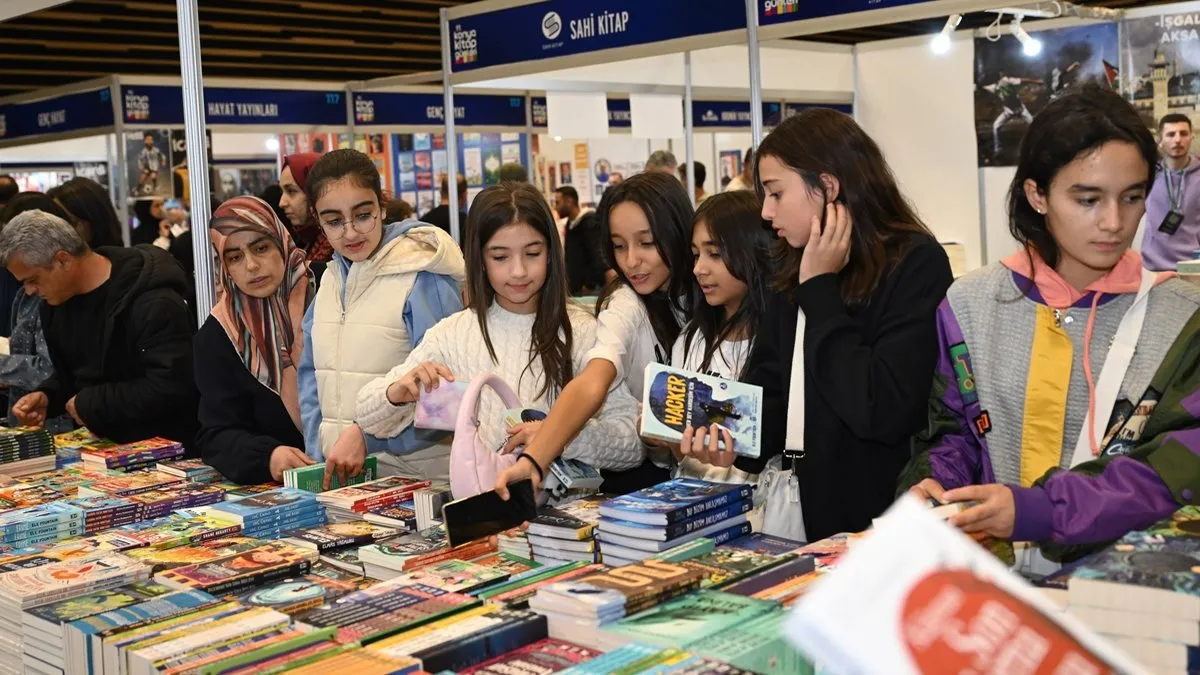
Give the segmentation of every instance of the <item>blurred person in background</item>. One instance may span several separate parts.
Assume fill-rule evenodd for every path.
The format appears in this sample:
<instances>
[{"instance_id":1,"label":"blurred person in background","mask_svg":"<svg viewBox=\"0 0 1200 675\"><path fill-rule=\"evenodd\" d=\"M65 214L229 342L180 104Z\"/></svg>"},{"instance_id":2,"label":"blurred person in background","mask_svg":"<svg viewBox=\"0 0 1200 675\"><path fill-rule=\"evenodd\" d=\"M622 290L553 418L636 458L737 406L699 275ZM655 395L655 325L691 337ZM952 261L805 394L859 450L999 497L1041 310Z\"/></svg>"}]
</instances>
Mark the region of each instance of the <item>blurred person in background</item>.
<instances>
[{"instance_id":1,"label":"blurred person in background","mask_svg":"<svg viewBox=\"0 0 1200 675\"><path fill-rule=\"evenodd\" d=\"M724 188L725 191L750 190L755 190L753 173L754 169L754 152L753 148L747 148L743 160L742 172L737 176L733 177Z\"/></svg>"},{"instance_id":2,"label":"blurred person in background","mask_svg":"<svg viewBox=\"0 0 1200 675\"><path fill-rule=\"evenodd\" d=\"M523 183L528 183L528 172L522 164L515 162L502 165L499 172L499 177L500 181L509 181Z\"/></svg>"},{"instance_id":3,"label":"blurred person in background","mask_svg":"<svg viewBox=\"0 0 1200 675\"><path fill-rule=\"evenodd\" d=\"M166 220L166 213L164 207L164 200L159 199L139 200L133 202L133 210L138 224L131 233L131 245L150 244L155 242L163 228L163 224Z\"/></svg>"},{"instance_id":4,"label":"blurred person in background","mask_svg":"<svg viewBox=\"0 0 1200 675\"><path fill-rule=\"evenodd\" d=\"M120 220L113 205L108 190L93 180L81 177L76 177L50 190L46 193L67 215L68 222L74 226L86 243L91 247L124 245Z\"/></svg>"},{"instance_id":5,"label":"blurred person in background","mask_svg":"<svg viewBox=\"0 0 1200 675\"><path fill-rule=\"evenodd\" d=\"M386 203L385 212L385 223L399 222L414 218L415 212L413 206L403 199L397 198L393 198Z\"/></svg>"},{"instance_id":6,"label":"blurred person in background","mask_svg":"<svg viewBox=\"0 0 1200 675\"><path fill-rule=\"evenodd\" d=\"M14 178L8 174L0 175L0 211L21 191Z\"/></svg>"},{"instance_id":7,"label":"blurred person in background","mask_svg":"<svg viewBox=\"0 0 1200 675\"><path fill-rule=\"evenodd\" d=\"M440 204L422 216L420 220L428 224L436 226L451 235L449 193L447 177L443 175L440 180ZM460 235L458 243L461 249L464 236L467 211L467 183L465 177L461 174L457 175L458 206L460 211L459 223L460 227Z\"/></svg>"},{"instance_id":8,"label":"blurred person in background","mask_svg":"<svg viewBox=\"0 0 1200 675\"><path fill-rule=\"evenodd\" d=\"M678 175L679 164L674 154L667 150L657 150L652 153L645 164L644 172L660 172L667 173L674 176Z\"/></svg>"},{"instance_id":9,"label":"blurred person in background","mask_svg":"<svg viewBox=\"0 0 1200 675\"><path fill-rule=\"evenodd\" d=\"M707 176L707 171L705 165L699 162L693 161L694 170L694 188L695 202L697 206L710 196L704 191L704 186ZM679 174L686 187L688 179L688 172L686 164L679 167Z\"/></svg>"},{"instance_id":10,"label":"blurred person in background","mask_svg":"<svg viewBox=\"0 0 1200 675\"><path fill-rule=\"evenodd\" d=\"M278 205L285 213L292 226L292 232L297 244L305 250L307 259L319 288L326 267L333 256L334 250L324 232L318 223L307 196L308 184L307 177L310 170L322 156L318 153L292 153L284 158L280 179L281 196Z\"/></svg>"}]
</instances>

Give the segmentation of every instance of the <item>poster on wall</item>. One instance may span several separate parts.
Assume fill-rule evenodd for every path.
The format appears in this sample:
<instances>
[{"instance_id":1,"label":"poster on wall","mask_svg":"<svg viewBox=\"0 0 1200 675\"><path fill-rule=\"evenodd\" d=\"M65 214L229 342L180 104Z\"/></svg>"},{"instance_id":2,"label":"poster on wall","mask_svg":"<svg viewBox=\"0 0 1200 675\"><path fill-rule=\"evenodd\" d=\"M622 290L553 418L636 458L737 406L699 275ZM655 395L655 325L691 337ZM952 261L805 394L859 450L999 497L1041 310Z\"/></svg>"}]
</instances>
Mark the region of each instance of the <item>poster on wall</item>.
<instances>
[{"instance_id":1,"label":"poster on wall","mask_svg":"<svg viewBox=\"0 0 1200 675\"><path fill-rule=\"evenodd\" d=\"M170 154L170 133L166 130L146 130L126 133L127 180L130 190L129 198L134 199L165 199L172 196L172 188Z\"/></svg>"},{"instance_id":2,"label":"poster on wall","mask_svg":"<svg viewBox=\"0 0 1200 675\"><path fill-rule=\"evenodd\" d=\"M219 181L216 192L216 198L222 202L237 196L244 194L241 189L240 170L232 168L218 169Z\"/></svg>"},{"instance_id":3,"label":"poster on wall","mask_svg":"<svg viewBox=\"0 0 1200 675\"><path fill-rule=\"evenodd\" d=\"M975 39L975 118L980 166L1015 166L1023 137L1034 116L1049 103L1075 87L1091 82L1116 87L1118 55L1118 26L1114 22L1059 29L1038 31L1031 34L1042 43L1042 51L1036 56L1027 56L1020 41L1008 33L996 41L983 37Z\"/></svg>"},{"instance_id":4,"label":"poster on wall","mask_svg":"<svg viewBox=\"0 0 1200 675\"><path fill-rule=\"evenodd\" d=\"M1195 125L1200 124L1197 108L1200 103L1200 12L1166 12L1155 16L1126 20L1121 23L1122 49L1121 79L1122 90L1149 127L1157 134L1157 122L1168 113L1186 114ZM1193 153L1200 151L1200 146L1193 137Z\"/></svg>"},{"instance_id":5,"label":"poster on wall","mask_svg":"<svg viewBox=\"0 0 1200 675\"><path fill-rule=\"evenodd\" d=\"M721 190L724 190L733 179L735 177L741 174L742 162L742 151L738 150L724 150L719 153L720 169L719 173Z\"/></svg>"},{"instance_id":6,"label":"poster on wall","mask_svg":"<svg viewBox=\"0 0 1200 675\"><path fill-rule=\"evenodd\" d=\"M478 147L464 147L463 152L463 171L467 184L469 188L482 187L484 179L484 172L482 149Z\"/></svg>"},{"instance_id":7,"label":"poster on wall","mask_svg":"<svg viewBox=\"0 0 1200 675\"><path fill-rule=\"evenodd\" d=\"M110 187L108 164L107 162L75 162L73 167L75 177L81 177L90 179L106 188Z\"/></svg>"},{"instance_id":8,"label":"poster on wall","mask_svg":"<svg viewBox=\"0 0 1200 675\"><path fill-rule=\"evenodd\" d=\"M376 166L382 178L383 188L386 192L391 193L396 191L396 186L393 182L393 173L391 169L391 136L384 134L372 134L362 138L367 152L366 153Z\"/></svg>"},{"instance_id":9,"label":"poster on wall","mask_svg":"<svg viewBox=\"0 0 1200 675\"><path fill-rule=\"evenodd\" d=\"M599 200L594 198L591 190L590 159L588 143L575 143L574 148L574 156L572 178L572 184L576 187L580 205L593 205Z\"/></svg>"},{"instance_id":10,"label":"poster on wall","mask_svg":"<svg viewBox=\"0 0 1200 675\"><path fill-rule=\"evenodd\" d=\"M400 152L396 154L397 187L401 191L407 191L416 189L417 185L416 181L413 155L415 154L411 152Z\"/></svg>"},{"instance_id":11,"label":"poster on wall","mask_svg":"<svg viewBox=\"0 0 1200 675\"><path fill-rule=\"evenodd\" d=\"M572 165L568 162L561 162L559 165L559 181L560 185L572 185Z\"/></svg>"},{"instance_id":12,"label":"poster on wall","mask_svg":"<svg viewBox=\"0 0 1200 675\"><path fill-rule=\"evenodd\" d=\"M277 170L273 168L256 168L254 169L242 169L238 172L241 194L252 195L258 195L263 193L267 187L278 182Z\"/></svg>"},{"instance_id":13,"label":"poster on wall","mask_svg":"<svg viewBox=\"0 0 1200 675\"><path fill-rule=\"evenodd\" d=\"M418 151L413 154L413 163L415 175L415 185L418 190L429 190L435 188L432 155L431 151Z\"/></svg>"},{"instance_id":14,"label":"poster on wall","mask_svg":"<svg viewBox=\"0 0 1200 675\"><path fill-rule=\"evenodd\" d=\"M484 170L484 186L497 185L500 181L500 169L502 165L502 148L499 134L484 134L481 140L481 151Z\"/></svg>"}]
</instances>

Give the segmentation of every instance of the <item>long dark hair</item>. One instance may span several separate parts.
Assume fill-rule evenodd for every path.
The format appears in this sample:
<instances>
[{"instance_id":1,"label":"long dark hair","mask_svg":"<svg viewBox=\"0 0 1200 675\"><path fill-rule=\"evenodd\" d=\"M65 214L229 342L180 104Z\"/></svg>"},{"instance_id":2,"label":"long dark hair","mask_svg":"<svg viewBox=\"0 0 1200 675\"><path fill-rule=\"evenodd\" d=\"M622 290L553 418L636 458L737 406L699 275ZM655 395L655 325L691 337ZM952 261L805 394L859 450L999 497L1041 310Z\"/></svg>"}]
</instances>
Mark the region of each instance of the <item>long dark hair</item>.
<instances>
[{"instance_id":1,"label":"long dark hair","mask_svg":"<svg viewBox=\"0 0 1200 675\"><path fill-rule=\"evenodd\" d=\"M708 371L713 357L725 340L748 329L752 347L754 338L753 329L757 325L765 310L770 281L772 233L762 219L759 203L754 194L748 191L734 191L711 196L697 209L692 227L702 224L707 228L709 237L719 250L722 261L732 276L747 285L746 296L732 316L726 316L724 308L709 306L697 284L693 288L693 317L685 331L685 356L697 331L703 336L706 345L700 369Z\"/></svg>"},{"instance_id":2,"label":"long dark hair","mask_svg":"<svg viewBox=\"0 0 1200 675\"><path fill-rule=\"evenodd\" d=\"M691 273L690 234L693 211L689 198L681 183L668 173L646 172L631 177L605 191L597 210L601 231L601 251L605 264L616 273L617 279L605 289L598 303L601 307L619 284L629 285L628 279L617 263L612 241L610 222L611 211L621 203L630 202L641 208L649 223L656 248L669 273L667 292L657 291L640 297L647 311L657 341L669 350L682 329L675 315L690 316L694 278Z\"/></svg>"},{"instance_id":3,"label":"long dark hair","mask_svg":"<svg viewBox=\"0 0 1200 675\"><path fill-rule=\"evenodd\" d=\"M1138 114L1124 98L1110 89L1096 85L1087 85L1050 103L1033 120L1021 145L1018 164L1008 195L1009 227L1011 234L1030 253L1035 252L1053 269L1059 262L1059 248L1048 228L1045 216L1038 213L1028 201L1024 187L1027 180L1032 180L1043 195L1048 195L1052 180L1064 166L1110 142L1126 142L1134 145L1147 163L1146 189L1153 185L1158 158L1158 150L1153 136Z\"/></svg>"},{"instance_id":4,"label":"long dark hair","mask_svg":"<svg viewBox=\"0 0 1200 675\"><path fill-rule=\"evenodd\" d=\"M488 310L496 294L487 277L484 248L498 230L510 224L525 223L534 228L546 241L547 275L541 291L531 337L530 358L525 370L532 368L534 358L540 358L544 375L538 395L557 395L573 376L572 346L573 333L568 312L568 293L564 255L555 220L543 196L529 183L503 182L479 193L472 202L467 218L465 248L469 305L476 316L493 364L498 362L487 324Z\"/></svg>"},{"instance_id":5,"label":"long dark hair","mask_svg":"<svg viewBox=\"0 0 1200 675\"><path fill-rule=\"evenodd\" d=\"M904 253L911 239L907 234L921 233L933 236L900 191L893 174L877 144L851 117L828 108L811 108L785 120L765 138L754 156L756 190L761 201L765 196L761 181L761 162L764 157L772 157L799 174L812 194L821 194L826 202L835 201L845 205L853 224L849 262L839 275L842 300L851 306L861 306L880 284L889 269ZM798 272L803 249L794 249L781 238L777 245L778 268L774 284L777 290L790 291L798 285ZM831 199L822 175L835 177L841 186L836 199Z\"/></svg>"},{"instance_id":6,"label":"long dark hair","mask_svg":"<svg viewBox=\"0 0 1200 675\"><path fill-rule=\"evenodd\" d=\"M64 210L71 216L67 221L74 225L76 219L85 221L90 225L91 237L87 244L92 248L103 246L123 246L122 227L108 192L103 186L88 178L76 177L48 191L47 196L60 203Z\"/></svg>"},{"instance_id":7,"label":"long dark hair","mask_svg":"<svg viewBox=\"0 0 1200 675\"><path fill-rule=\"evenodd\" d=\"M375 163L365 154L353 149L338 149L323 155L308 172L306 178L309 208L315 212L316 203L326 190L329 183L349 177L357 187L371 190L375 193L379 206L382 210L386 202L383 194L381 177Z\"/></svg>"},{"instance_id":8,"label":"long dark hair","mask_svg":"<svg viewBox=\"0 0 1200 675\"><path fill-rule=\"evenodd\" d=\"M70 224L72 218L54 200L44 193L30 191L20 193L8 201L4 209L0 211L0 229L19 214L33 210L40 210L58 217Z\"/></svg>"}]
</instances>

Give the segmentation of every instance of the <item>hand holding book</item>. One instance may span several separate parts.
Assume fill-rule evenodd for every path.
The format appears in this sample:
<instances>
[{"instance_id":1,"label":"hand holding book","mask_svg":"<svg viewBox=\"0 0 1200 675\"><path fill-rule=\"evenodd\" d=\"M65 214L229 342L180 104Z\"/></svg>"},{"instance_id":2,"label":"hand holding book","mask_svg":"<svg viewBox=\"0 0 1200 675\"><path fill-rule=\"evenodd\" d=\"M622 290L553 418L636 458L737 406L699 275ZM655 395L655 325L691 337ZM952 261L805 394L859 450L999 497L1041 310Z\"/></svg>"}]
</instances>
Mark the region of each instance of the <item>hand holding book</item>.
<instances>
[{"instance_id":1,"label":"hand holding book","mask_svg":"<svg viewBox=\"0 0 1200 675\"><path fill-rule=\"evenodd\" d=\"M1015 498L1009 486L998 484L968 486L948 491L943 496L947 502L976 502L975 504L949 518L948 522L965 533L973 536L982 535L1006 541L1012 537L1015 521Z\"/></svg>"},{"instance_id":2,"label":"hand holding book","mask_svg":"<svg viewBox=\"0 0 1200 675\"><path fill-rule=\"evenodd\" d=\"M727 468L733 465L735 459L734 442L728 430L714 423L708 427L702 427L695 429L689 425L684 429L679 448L680 454L684 457L690 457L702 463L720 468Z\"/></svg>"},{"instance_id":3,"label":"hand holding book","mask_svg":"<svg viewBox=\"0 0 1200 675\"><path fill-rule=\"evenodd\" d=\"M421 393L422 389L427 392L436 389L441 381L453 382L455 378L449 368L442 364L431 361L427 361L418 365L388 387L386 394L389 401L394 405L402 405L416 402Z\"/></svg>"},{"instance_id":4,"label":"hand holding book","mask_svg":"<svg viewBox=\"0 0 1200 675\"><path fill-rule=\"evenodd\" d=\"M314 464L315 462L302 451L294 447L280 445L273 449L269 462L270 475L275 482L283 482L283 475L286 470Z\"/></svg>"},{"instance_id":5,"label":"hand holding book","mask_svg":"<svg viewBox=\"0 0 1200 675\"><path fill-rule=\"evenodd\" d=\"M366 455L366 439L359 425L355 424L346 428L335 442L329 453L325 454L326 463L323 489L330 489L332 479L336 474L340 485L348 485L348 477L356 476L362 473Z\"/></svg>"}]
</instances>

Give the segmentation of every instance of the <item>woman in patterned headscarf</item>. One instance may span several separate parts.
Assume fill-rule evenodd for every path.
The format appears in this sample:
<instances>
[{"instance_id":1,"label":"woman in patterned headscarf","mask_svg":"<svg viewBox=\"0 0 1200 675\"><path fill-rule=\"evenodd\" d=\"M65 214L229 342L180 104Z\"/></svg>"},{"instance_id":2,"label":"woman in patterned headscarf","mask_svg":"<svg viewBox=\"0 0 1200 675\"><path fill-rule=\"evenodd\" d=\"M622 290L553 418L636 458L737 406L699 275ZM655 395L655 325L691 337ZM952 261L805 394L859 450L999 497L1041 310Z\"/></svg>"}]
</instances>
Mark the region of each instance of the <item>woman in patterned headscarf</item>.
<instances>
[{"instance_id":1,"label":"woman in patterned headscarf","mask_svg":"<svg viewBox=\"0 0 1200 675\"><path fill-rule=\"evenodd\" d=\"M257 197L239 196L224 203L215 212L208 230L215 254L219 297L209 318L195 336L196 380L200 395L199 419L201 426L197 439L204 461L233 481L249 485L282 479L283 470L313 463L303 452L296 369L303 344L301 333L302 316L313 296L313 280L303 249L299 249L271 207Z\"/></svg>"}]
</instances>

